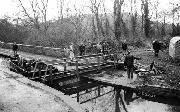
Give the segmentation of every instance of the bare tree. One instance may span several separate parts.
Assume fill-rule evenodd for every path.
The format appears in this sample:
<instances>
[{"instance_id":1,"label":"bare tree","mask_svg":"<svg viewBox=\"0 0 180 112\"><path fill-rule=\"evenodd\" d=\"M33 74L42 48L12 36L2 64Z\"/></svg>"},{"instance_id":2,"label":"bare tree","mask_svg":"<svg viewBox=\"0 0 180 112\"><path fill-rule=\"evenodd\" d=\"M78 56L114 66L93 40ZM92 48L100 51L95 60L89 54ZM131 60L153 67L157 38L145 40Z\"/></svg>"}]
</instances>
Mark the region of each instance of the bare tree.
<instances>
[{"instance_id":1,"label":"bare tree","mask_svg":"<svg viewBox=\"0 0 180 112\"><path fill-rule=\"evenodd\" d=\"M90 8L95 17L97 29L97 32L98 36L102 36L103 34L102 25L99 14L100 9L101 5L101 3L104 1L100 0L98 3L98 0L90 0L91 6ZM93 23L94 25L96 24L94 23Z\"/></svg>"},{"instance_id":2,"label":"bare tree","mask_svg":"<svg viewBox=\"0 0 180 112\"><path fill-rule=\"evenodd\" d=\"M163 16L164 14L163 21L163 22L161 30L161 36L165 36L166 34L166 27L165 29L166 25L165 27L166 23L166 14L164 12Z\"/></svg>"},{"instance_id":3,"label":"bare tree","mask_svg":"<svg viewBox=\"0 0 180 112\"><path fill-rule=\"evenodd\" d=\"M22 9L23 15L24 15L24 19L27 24L25 25L31 29L30 33L31 31L30 37L27 41L27 43L38 45L52 45L51 39L47 37L47 32L50 25L50 23L47 19L48 0L30 0L25 2L29 2L29 4L28 6L24 4L22 0L18 0L19 4Z\"/></svg>"},{"instance_id":4,"label":"bare tree","mask_svg":"<svg viewBox=\"0 0 180 112\"><path fill-rule=\"evenodd\" d=\"M179 28L180 30L179 25L179 19L180 15L179 17L180 7L179 2L180 4L179 0L178 2L176 1L174 1L170 3L172 5L173 9L171 11L170 15L172 15L173 22L172 25L172 36L179 35L180 35L179 32Z\"/></svg>"},{"instance_id":5,"label":"bare tree","mask_svg":"<svg viewBox=\"0 0 180 112\"><path fill-rule=\"evenodd\" d=\"M105 18L105 35L108 36L109 36L110 30L109 32L110 28L110 24L108 18L108 17L105 6L105 2L103 0L103 6ZM102 27L102 26L101 25L101 27Z\"/></svg>"},{"instance_id":6,"label":"bare tree","mask_svg":"<svg viewBox=\"0 0 180 112\"><path fill-rule=\"evenodd\" d=\"M141 32L144 33L144 3L145 5L144 0L140 0L142 1L141 6L141 24L142 22L141 27Z\"/></svg>"},{"instance_id":7,"label":"bare tree","mask_svg":"<svg viewBox=\"0 0 180 112\"><path fill-rule=\"evenodd\" d=\"M96 37L94 38L93 39L94 42L95 40L97 36L98 38L98 34L97 33L95 24L94 17L92 17L92 29L94 36L92 34L92 37Z\"/></svg>"},{"instance_id":8,"label":"bare tree","mask_svg":"<svg viewBox=\"0 0 180 112\"><path fill-rule=\"evenodd\" d=\"M74 4L74 6L75 14L70 16L69 19L69 21L73 26L75 30L74 29L75 33L75 37L77 42L81 40L82 40L83 36L87 29L87 25L84 25L83 23L85 16L82 12L82 10L77 8Z\"/></svg>"},{"instance_id":9,"label":"bare tree","mask_svg":"<svg viewBox=\"0 0 180 112\"><path fill-rule=\"evenodd\" d=\"M115 0L114 3L114 27L115 37L119 42L120 40L121 35L122 31L121 33L122 27L121 29L122 25L122 20L123 22L122 16L121 9L122 11L122 6L124 2L124 0Z\"/></svg>"},{"instance_id":10,"label":"bare tree","mask_svg":"<svg viewBox=\"0 0 180 112\"><path fill-rule=\"evenodd\" d=\"M43 30L46 35L49 25L49 24L47 20L47 12L48 4L48 0L40 0L40 2L39 2L36 0L30 0L30 8L31 8L30 10L26 7L25 6L22 1L23 0L18 0L20 4L20 5L22 8L22 10L24 14L24 16L28 18L28 22L30 26L31 27L32 27L38 30L38 31L42 29L44 29ZM42 27L43 25L43 28Z\"/></svg>"},{"instance_id":11,"label":"bare tree","mask_svg":"<svg viewBox=\"0 0 180 112\"><path fill-rule=\"evenodd\" d=\"M136 0L131 0L131 27L133 28L131 28L133 40L133 44L135 40L137 35L136 26L137 28L137 11Z\"/></svg>"},{"instance_id":12,"label":"bare tree","mask_svg":"<svg viewBox=\"0 0 180 112\"><path fill-rule=\"evenodd\" d=\"M64 0L57 0L57 4L58 8L57 6L58 10L58 18L62 21L64 17L63 10L64 12L64 7L65 3L64 5Z\"/></svg>"},{"instance_id":13,"label":"bare tree","mask_svg":"<svg viewBox=\"0 0 180 112\"><path fill-rule=\"evenodd\" d=\"M155 24L156 28L155 27L156 30L155 31L156 37L159 37L159 31L160 33L159 28L158 22L159 24L158 17L159 19L158 15L158 11L159 1L157 0L156 1L154 4L155 13L156 25Z\"/></svg>"},{"instance_id":14,"label":"bare tree","mask_svg":"<svg viewBox=\"0 0 180 112\"><path fill-rule=\"evenodd\" d=\"M149 0L140 0L142 1L143 13L143 22L144 20L143 24L144 22L143 28L144 26L144 32L146 37L149 38L150 36L150 32L151 28L150 24L149 11Z\"/></svg>"}]
</instances>

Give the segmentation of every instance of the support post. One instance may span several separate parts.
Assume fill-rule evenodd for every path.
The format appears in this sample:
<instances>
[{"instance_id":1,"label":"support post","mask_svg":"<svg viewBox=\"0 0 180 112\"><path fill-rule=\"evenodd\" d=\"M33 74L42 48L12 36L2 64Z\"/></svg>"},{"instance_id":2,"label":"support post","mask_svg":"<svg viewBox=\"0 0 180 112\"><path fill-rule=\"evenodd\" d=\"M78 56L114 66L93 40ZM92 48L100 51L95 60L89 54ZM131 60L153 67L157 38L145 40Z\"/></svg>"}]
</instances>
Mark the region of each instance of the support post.
<instances>
[{"instance_id":1,"label":"support post","mask_svg":"<svg viewBox=\"0 0 180 112\"><path fill-rule=\"evenodd\" d=\"M89 58L85 57L86 67L90 66L89 65L88 59Z\"/></svg>"},{"instance_id":2,"label":"support post","mask_svg":"<svg viewBox=\"0 0 180 112\"><path fill-rule=\"evenodd\" d=\"M117 62L117 58L116 54L113 54L114 62L114 66L116 69Z\"/></svg>"},{"instance_id":3,"label":"support post","mask_svg":"<svg viewBox=\"0 0 180 112\"><path fill-rule=\"evenodd\" d=\"M101 56L99 56L97 57L98 65L98 70L100 70L100 60Z\"/></svg>"},{"instance_id":4,"label":"support post","mask_svg":"<svg viewBox=\"0 0 180 112\"><path fill-rule=\"evenodd\" d=\"M38 74L39 78L41 77L41 73L42 67L41 66L43 65L39 64L38 70Z\"/></svg>"},{"instance_id":5,"label":"support post","mask_svg":"<svg viewBox=\"0 0 180 112\"><path fill-rule=\"evenodd\" d=\"M100 89L101 89L99 84L98 89L98 96L100 96L100 91L101 93Z\"/></svg>"},{"instance_id":6,"label":"support post","mask_svg":"<svg viewBox=\"0 0 180 112\"><path fill-rule=\"evenodd\" d=\"M105 62L105 58L103 54L101 54L103 65Z\"/></svg>"},{"instance_id":7,"label":"support post","mask_svg":"<svg viewBox=\"0 0 180 112\"><path fill-rule=\"evenodd\" d=\"M48 65L47 65L45 70L46 70L44 75L43 82L44 84L46 82L46 78L48 70Z\"/></svg>"},{"instance_id":8,"label":"support post","mask_svg":"<svg viewBox=\"0 0 180 112\"><path fill-rule=\"evenodd\" d=\"M50 84L52 84L53 83L52 78L52 65L49 65L49 69L50 79Z\"/></svg>"},{"instance_id":9,"label":"support post","mask_svg":"<svg viewBox=\"0 0 180 112\"><path fill-rule=\"evenodd\" d=\"M77 94L77 102L79 102L80 95L78 91Z\"/></svg>"},{"instance_id":10,"label":"support post","mask_svg":"<svg viewBox=\"0 0 180 112\"><path fill-rule=\"evenodd\" d=\"M115 92L115 112L120 112L119 102L120 94L120 89L116 87L114 88Z\"/></svg>"},{"instance_id":11,"label":"support post","mask_svg":"<svg viewBox=\"0 0 180 112\"><path fill-rule=\"evenodd\" d=\"M43 69L43 65L45 64L42 64L46 62L43 61L39 61L37 68L38 68L38 75L40 79L41 77L42 71Z\"/></svg>"},{"instance_id":12,"label":"support post","mask_svg":"<svg viewBox=\"0 0 180 112\"><path fill-rule=\"evenodd\" d=\"M108 63L107 62L108 55L103 55L103 56L104 63Z\"/></svg>"},{"instance_id":13,"label":"support post","mask_svg":"<svg viewBox=\"0 0 180 112\"><path fill-rule=\"evenodd\" d=\"M67 59L66 58L62 59L64 60L64 66L63 64L64 68L64 76L66 73L67 68L66 65L67 61L66 63Z\"/></svg>"},{"instance_id":14,"label":"support post","mask_svg":"<svg viewBox=\"0 0 180 112\"><path fill-rule=\"evenodd\" d=\"M20 66L23 67L25 67L23 65L24 59L25 58L21 57L21 62Z\"/></svg>"},{"instance_id":15,"label":"support post","mask_svg":"<svg viewBox=\"0 0 180 112\"><path fill-rule=\"evenodd\" d=\"M78 60L75 61L76 65L76 75L79 82L80 80L78 67Z\"/></svg>"}]
</instances>

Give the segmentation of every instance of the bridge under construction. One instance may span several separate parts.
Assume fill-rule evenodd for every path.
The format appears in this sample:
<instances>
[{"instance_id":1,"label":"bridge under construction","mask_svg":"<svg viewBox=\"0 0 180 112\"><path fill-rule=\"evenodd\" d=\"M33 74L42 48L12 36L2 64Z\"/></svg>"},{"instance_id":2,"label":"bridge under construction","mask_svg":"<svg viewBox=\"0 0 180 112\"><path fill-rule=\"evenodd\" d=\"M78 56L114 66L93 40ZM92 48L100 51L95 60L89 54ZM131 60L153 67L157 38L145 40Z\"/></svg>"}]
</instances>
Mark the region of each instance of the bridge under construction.
<instances>
[{"instance_id":1,"label":"bridge under construction","mask_svg":"<svg viewBox=\"0 0 180 112\"><path fill-rule=\"evenodd\" d=\"M134 92L139 96L148 100L161 102L165 103L174 101L173 105L179 105L176 99L180 99L180 90L171 88L168 88L161 85L151 85L146 83L146 82L150 76L141 75L148 72L148 70L143 69L139 70L137 66L137 71L134 78L130 80L125 77L127 77L123 63L123 62L119 61L116 54L102 55L104 54L94 54L81 56L77 56L74 60L67 59L67 58L51 60L40 60L19 56L21 57L14 57L9 55L5 53L1 53L2 56L8 58L10 63L10 69L14 71L22 74L26 77L32 80L41 82L62 92L67 95L71 95L76 94L73 98L77 98L77 102L84 103L94 99L111 92L115 92L116 96L116 109L120 108L119 107L119 99L121 99L120 93L123 89L130 98ZM97 91L97 95L90 99L84 101L80 101L81 95L88 93L92 91ZM101 88L111 87L114 88L107 92L101 91ZM29 69L27 63L31 63L32 66ZM117 74L111 74L117 71L122 71Z\"/></svg>"}]
</instances>

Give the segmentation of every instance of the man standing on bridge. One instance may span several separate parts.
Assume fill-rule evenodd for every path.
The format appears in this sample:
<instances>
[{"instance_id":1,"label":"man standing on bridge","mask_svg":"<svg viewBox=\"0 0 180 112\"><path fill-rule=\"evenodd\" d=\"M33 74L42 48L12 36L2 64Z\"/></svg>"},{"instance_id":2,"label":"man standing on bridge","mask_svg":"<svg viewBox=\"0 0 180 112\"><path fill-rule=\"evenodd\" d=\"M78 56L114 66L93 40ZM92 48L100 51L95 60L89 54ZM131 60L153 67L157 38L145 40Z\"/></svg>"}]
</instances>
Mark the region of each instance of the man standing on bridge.
<instances>
[{"instance_id":1,"label":"man standing on bridge","mask_svg":"<svg viewBox=\"0 0 180 112\"><path fill-rule=\"evenodd\" d=\"M128 67L127 68L127 72L128 78L132 78L131 79L133 78L134 66L134 61L135 59L139 60L142 59L138 57L134 57L130 52L129 50L125 58L124 62L124 66Z\"/></svg>"},{"instance_id":2,"label":"man standing on bridge","mask_svg":"<svg viewBox=\"0 0 180 112\"><path fill-rule=\"evenodd\" d=\"M84 55L85 53L85 46L82 42L81 45L79 47L80 56Z\"/></svg>"},{"instance_id":3,"label":"man standing on bridge","mask_svg":"<svg viewBox=\"0 0 180 112\"><path fill-rule=\"evenodd\" d=\"M16 43L16 42L13 43L13 48L14 56L18 55L17 54L18 46Z\"/></svg>"}]
</instances>

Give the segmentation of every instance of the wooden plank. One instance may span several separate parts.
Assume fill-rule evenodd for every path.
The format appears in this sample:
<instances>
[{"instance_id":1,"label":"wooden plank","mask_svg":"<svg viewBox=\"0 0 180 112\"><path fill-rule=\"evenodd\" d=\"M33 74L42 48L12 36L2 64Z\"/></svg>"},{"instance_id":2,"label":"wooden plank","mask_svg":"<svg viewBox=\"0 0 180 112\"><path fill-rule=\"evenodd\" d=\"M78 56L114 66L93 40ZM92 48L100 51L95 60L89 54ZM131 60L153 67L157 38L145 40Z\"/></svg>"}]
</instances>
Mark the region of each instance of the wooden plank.
<instances>
[{"instance_id":1,"label":"wooden plank","mask_svg":"<svg viewBox=\"0 0 180 112\"><path fill-rule=\"evenodd\" d=\"M77 87L74 86L73 88L73 86L68 88L67 89L67 85L65 88L59 87L58 90L60 90L66 94L69 95L76 94L77 92L81 92L91 88L95 87L99 85L98 83L81 83L77 85L75 86ZM75 85L75 84L71 84L74 85Z\"/></svg>"}]
</instances>

